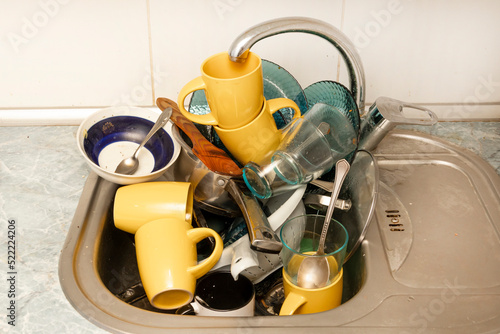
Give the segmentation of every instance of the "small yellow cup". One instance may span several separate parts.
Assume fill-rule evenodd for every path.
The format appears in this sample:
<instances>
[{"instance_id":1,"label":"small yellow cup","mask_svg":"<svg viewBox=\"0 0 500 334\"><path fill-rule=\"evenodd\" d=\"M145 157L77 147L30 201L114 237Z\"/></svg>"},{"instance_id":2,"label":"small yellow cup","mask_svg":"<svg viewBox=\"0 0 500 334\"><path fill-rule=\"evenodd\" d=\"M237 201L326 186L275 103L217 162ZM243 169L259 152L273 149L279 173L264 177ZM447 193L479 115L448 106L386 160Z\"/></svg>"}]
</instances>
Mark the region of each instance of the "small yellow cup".
<instances>
[{"instance_id":1,"label":"small yellow cup","mask_svg":"<svg viewBox=\"0 0 500 334\"><path fill-rule=\"evenodd\" d=\"M293 119L299 118L301 114L300 110L294 101L284 98L279 98L265 101L263 108L257 117L249 123L241 127L233 129L225 129L214 125L214 129L225 146L238 161L244 165L250 161L260 161L266 156L272 153L277 148L281 141L282 135L281 131L277 129L273 116L274 113L283 108L290 108L294 109Z\"/></svg>"},{"instance_id":2,"label":"small yellow cup","mask_svg":"<svg viewBox=\"0 0 500 334\"><path fill-rule=\"evenodd\" d=\"M190 303L195 293L196 279L206 274L218 261L222 253L223 247L222 239L214 230L207 228L194 228L184 220L172 218L163 218L146 223L139 228L135 235L136 252L139 272L147 297L153 306L160 309L176 309ZM201 263L197 264L196 244L207 237L213 237L215 241L215 247L211 255Z\"/></svg>"},{"instance_id":3,"label":"small yellow cup","mask_svg":"<svg viewBox=\"0 0 500 334\"><path fill-rule=\"evenodd\" d=\"M283 271L283 283L285 295L285 300L280 311L280 315L307 314L325 311L335 308L341 304L343 284L343 270L342 268L336 279L330 284L325 287L318 289L307 289L296 286L290 281L287 275Z\"/></svg>"},{"instance_id":4,"label":"small yellow cup","mask_svg":"<svg viewBox=\"0 0 500 334\"><path fill-rule=\"evenodd\" d=\"M261 110L264 102L262 64L260 57L250 51L246 62L237 63L230 60L227 52L221 52L206 59L201 66L201 76L192 80L181 89L178 99L179 109L188 119L196 123L214 125L229 129L237 128L246 124L255 118ZM188 112L184 107L185 97L197 90L204 90L211 113L201 115L195 115Z\"/></svg>"},{"instance_id":5,"label":"small yellow cup","mask_svg":"<svg viewBox=\"0 0 500 334\"><path fill-rule=\"evenodd\" d=\"M135 234L138 229L144 224L157 219L164 218L174 218L191 224L192 219L193 201L193 188L190 182L148 182L119 187L115 195L113 213L114 223L116 227L129 233Z\"/></svg>"}]
</instances>

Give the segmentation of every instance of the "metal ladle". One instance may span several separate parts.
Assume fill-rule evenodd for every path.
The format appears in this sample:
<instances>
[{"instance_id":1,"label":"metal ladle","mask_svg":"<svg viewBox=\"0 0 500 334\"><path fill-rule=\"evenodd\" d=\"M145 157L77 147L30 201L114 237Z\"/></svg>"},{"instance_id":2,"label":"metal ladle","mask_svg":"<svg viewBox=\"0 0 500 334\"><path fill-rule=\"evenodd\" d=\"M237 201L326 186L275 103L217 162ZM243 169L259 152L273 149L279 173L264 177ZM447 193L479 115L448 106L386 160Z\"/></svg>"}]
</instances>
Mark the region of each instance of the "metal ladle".
<instances>
[{"instance_id":1,"label":"metal ladle","mask_svg":"<svg viewBox=\"0 0 500 334\"><path fill-rule=\"evenodd\" d=\"M170 118L172 114L172 108L166 108L160 115L156 122L142 142L140 144L134 153L129 157L122 160L119 164L115 170L115 173L130 175L134 173L138 169L139 163L138 157L138 153L154 134L166 124Z\"/></svg>"},{"instance_id":2,"label":"metal ladle","mask_svg":"<svg viewBox=\"0 0 500 334\"><path fill-rule=\"evenodd\" d=\"M328 284L330 273L330 266L325 256L311 256L305 258L300 265L297 276L297 285L300 287L310 289L316 289L324 287ZM334 185L329 205L326 214L324 223L319 242L319 245L315 255L325 255L324 251L326 236L332 217L336 201L340 192L341 187L350 167L349 163L344 158L336 162ZM340 262L338 265L342 265Z\"/></svg>"}]
</instances>

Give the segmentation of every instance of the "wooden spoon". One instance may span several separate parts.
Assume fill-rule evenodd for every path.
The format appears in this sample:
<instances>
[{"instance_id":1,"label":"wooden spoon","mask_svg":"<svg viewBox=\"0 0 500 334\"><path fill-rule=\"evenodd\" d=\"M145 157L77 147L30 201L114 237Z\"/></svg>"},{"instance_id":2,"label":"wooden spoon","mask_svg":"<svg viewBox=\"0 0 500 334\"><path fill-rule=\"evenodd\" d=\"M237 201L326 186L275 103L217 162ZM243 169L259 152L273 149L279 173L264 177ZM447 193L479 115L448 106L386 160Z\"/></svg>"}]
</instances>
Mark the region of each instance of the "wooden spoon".
<instances>
[{"instance_id":1,"label":"wooden spoon","mask_svg":"<svg viewBox=\"0 0 500 334\"><path fill-rule=\"evenodd\" d=\"M201 160L204 165L212 171L216 173L228 176L238 177L242 177L242 169L229 157L225 151L217 147L204 137L195 125L182 114L179 109L177 104L173 101L167 98L158 98L156 102L157 105L162 111L169 107L173 109L171 118L172 122L177 126L189 137L193 144L192 153Z\"/></svg>"}]
</instances>

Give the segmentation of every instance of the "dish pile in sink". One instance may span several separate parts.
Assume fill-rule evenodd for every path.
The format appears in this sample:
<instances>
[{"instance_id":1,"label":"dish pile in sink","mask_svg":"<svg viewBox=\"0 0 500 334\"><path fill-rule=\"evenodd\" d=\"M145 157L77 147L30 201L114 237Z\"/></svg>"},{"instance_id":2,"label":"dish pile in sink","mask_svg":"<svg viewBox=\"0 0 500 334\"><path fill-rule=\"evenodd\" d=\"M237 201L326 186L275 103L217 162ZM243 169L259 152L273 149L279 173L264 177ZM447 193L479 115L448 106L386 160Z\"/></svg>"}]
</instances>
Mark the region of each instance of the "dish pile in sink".
<instances>
[{"instance_id":1,"label":"dish pile in sink","mask_svg":"<svg viewBox=\"0 0 500 334\"><path fill-rule=\"evenodd\" d=\"M267 198L256 198L243 182L240 163L234 159L211 126L192 123L181 115L177 106L172 100L160 98L157 102L159 108L173 107L172 123L166 134L180 151L166 169L176 176L149 182L127 182L100 172L101 177L126 186L119 187L115 199L113 221L115 227L136 236L135 242L139 271L145 260L146 251L142 251L144 237L137 238L137 233L144 224L154 221L160 226L159 219L172 216L172 207L183 207L184 222L195 229L210 229L217 232L221 239L212 237L201 240L196 246L197 260L203 263L215 249L219 249L216 264L212 263L210 272L227 272L234 281L248 280L254 289L251 315L277 315L284 300L282 278L282 260L279 253L282 246L278 234L283 223L292 218L309 214L320 214L326 210L322 203L330 192L321 188L331 189L332 170L322 176L323 183L298 185ZM369 152L353 150L344 155L352 164L352 170L343 187L334 218L339 219L346 227L350 236L347 245L347 259L354 253L371 218L376 197L377 171L373 158ZM264 85L264 94L267 99L292 97L303 115L310 111L307 93L313 102L323 104L321 96L329 96L324 87L334 88L334 96L349 91L338 83L322 82L303 91L299 84L285 69L271 62L263 61ZM151 274L141 274L141 280L116 295L124 299L124 291L129 291L127 300L143 300L141 307L159 312L176 312L180 314L204 314L203 308L195 298L196 293L193 289L179 305L168 305L157 302L158 297L147 297L144 276L159 276L158 268ZM356 143L359 130L359 116L352 99L347 98L351 105L342 109L346 114L338 113L338 117L349 119L352 125L347 133L348 141ZM197 91L192 97L189 110L202 114L210 111L203 91ZM293 109L286 108L273 115L277 127L284 130L293 120ZM171 234L173 231L152 228L154 232L149 232L149 243L161 233ZM189 185L189 190L184 197L172 187L183 184ZM328 108L329 112L341 110L342 101L333 100L323 102L336 103L338 108ZM99 124L115 124L99 115L89 119L100 118ZM128 189L127 204L130 209L125 210L123 193ZM134 220L133 208L140 208L139 219ZM172 255L173 249L161 251L164 258ZM129 135L137 142L143 140L140 135ZM110 139L102 135L98 147ZM195 279L199 281L209 274L205 271ZM165 187L163 191L152 190L154 185ZM89 132L86 121L81 128ZM158 244L173 243L165 239ZM139 128L133 123L128 130ZM155 215L161 205L165 208ZM177 224L171 220L163 224ZM130 291L134 291L134 297L130 298ZM114 133L110 133L111 138L117 137ZM172 261L178 261L175 254ZM338 133L341 129L331 129ZM242 315L236 311L235 316Z\"/></svg>"},{"instance_id":2,"label":"dish pile in sink","mask_svg":"<svg viewBox=\"0 0 500 334\"><path fill-rule=\"evenodd\" d=\"M313 313L333 309L341 303L343 291L343 266L353 255L363 239L374 212L378 182L377 166L370 152L361 148L374 148L391 126L407 121L400 114L404 106L426 111L432 124L436 120L432 111L388 98L377 99L366 118L361 119L357 104L364 105L362 98L356 101L349 89L334 81L320 81L304 89L285 69L249 51L238 61L231 60L225 52L210 57L201 65L201 76L190 81L181 90L177 103L161 97L156 102L160 109L172 108L172 126L156 135L147 148L136 175L120 175L112 170L129 153L142 139L149 123L139 118L124 119L125 115L115 116L116 110L107 110L91 116L80 127L78 141L80 149L94 171L107 180L122 185L115 193L112 226L133 237L140 281L115 294L144 300L147 309L185 314L228 316L240 316ZM340 226L346 235L343 241L334 241L340 232L327 234L324 253L317 252L320 233L317 226L323 223L335 173L334 163L344 158L352 165L340 192L331 226ZM328 274L333 273L324 287L316 289L300 287L296 275L302 257L325 257ZM123 141L131 147L115 163L107 162L105 156L116 156L116 149ZM227 296L214 288L221 282L229 291L234 284L234 292ZM192 97L188 110L183 106L188 95ZM155 181L162 173L165 180ZM235 284L246 280L250 284Z\"/></svg>"}]
</instances>

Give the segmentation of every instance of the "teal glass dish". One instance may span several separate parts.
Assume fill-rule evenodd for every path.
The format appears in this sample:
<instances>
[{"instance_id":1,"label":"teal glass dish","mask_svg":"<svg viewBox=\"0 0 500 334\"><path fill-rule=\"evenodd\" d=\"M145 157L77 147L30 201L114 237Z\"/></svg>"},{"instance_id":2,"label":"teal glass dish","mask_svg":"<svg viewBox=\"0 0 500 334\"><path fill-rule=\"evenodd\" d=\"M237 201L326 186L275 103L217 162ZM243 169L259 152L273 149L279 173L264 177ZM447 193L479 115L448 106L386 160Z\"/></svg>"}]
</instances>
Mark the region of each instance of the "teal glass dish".
<instances>
[{"instance_id":1,"label":"teal glass dish","mask_svg":"<svg viewBox=\"0 0 500 334\"><path fill-rule=\"evenodd\" d=\"M340 132L344 138L348 137L355 144L355 148L350 153L346 155L345 159L350 163L353 161L359 142L360 122L360 113L357 105L350 91L343 85L337 82L326 80L312 84L304 89L304 92L310 108L319 102L333 106L336 110L341 112L344 118L352 124L352 128L348 130L341 125L336 129L333 130ZM321 176L320 179L331 181L334 179L335 166L332 170ZM345 124L344 120L338 124Z\"/></svg>"}]
</instances>

